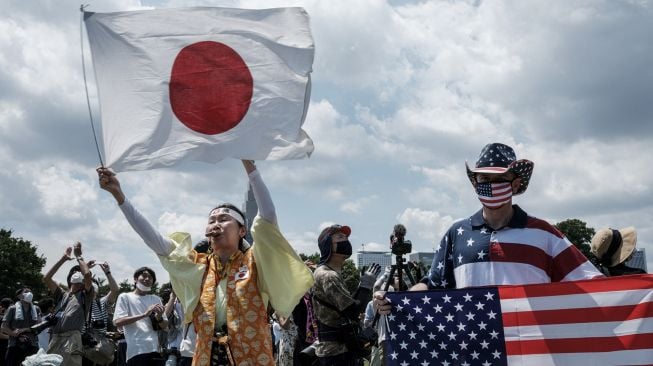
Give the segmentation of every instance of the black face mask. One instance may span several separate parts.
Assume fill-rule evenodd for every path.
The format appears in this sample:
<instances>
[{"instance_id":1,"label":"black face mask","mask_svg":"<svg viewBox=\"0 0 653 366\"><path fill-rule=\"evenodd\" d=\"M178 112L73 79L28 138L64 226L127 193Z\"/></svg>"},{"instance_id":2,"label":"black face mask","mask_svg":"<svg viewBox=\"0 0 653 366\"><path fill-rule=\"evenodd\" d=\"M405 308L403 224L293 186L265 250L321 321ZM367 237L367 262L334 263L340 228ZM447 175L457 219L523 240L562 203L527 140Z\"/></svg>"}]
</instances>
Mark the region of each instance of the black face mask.
<instances>
[{"instance_id":1,"label":"black face mask","mask_svg":"<svg viewBox=\"0 0 653 366\"><path fill-rule=\"evenodd\" d=\"M350 242L351 241L345 240L347 241L343 241L336 243L336 248L335 253L350 256L352 255L352 246Z\"/></svg>"}]
</instances>

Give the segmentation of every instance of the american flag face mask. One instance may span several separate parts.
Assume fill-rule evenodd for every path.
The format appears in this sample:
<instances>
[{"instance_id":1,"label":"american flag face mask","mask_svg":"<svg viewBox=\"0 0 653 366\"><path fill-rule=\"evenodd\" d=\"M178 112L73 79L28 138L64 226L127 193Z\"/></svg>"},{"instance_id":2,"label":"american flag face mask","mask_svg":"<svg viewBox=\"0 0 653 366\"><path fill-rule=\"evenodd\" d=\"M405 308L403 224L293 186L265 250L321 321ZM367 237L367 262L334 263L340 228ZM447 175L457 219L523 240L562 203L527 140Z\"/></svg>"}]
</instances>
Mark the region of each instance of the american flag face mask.
<instances>
[{"instance_id":1,"label":"american flag face mask","mask_svg":"<svg viewBox=\"0 0 653 366\"><path fill-rule=\"evenodd\" d=\"M512 181L506 181L502 182L485 182L476 184L476 190L478 197L482 204L486 207L495 209L500 207L511 201L511 198L513 194L512 185Z\"/></svg>"}]
</instances>

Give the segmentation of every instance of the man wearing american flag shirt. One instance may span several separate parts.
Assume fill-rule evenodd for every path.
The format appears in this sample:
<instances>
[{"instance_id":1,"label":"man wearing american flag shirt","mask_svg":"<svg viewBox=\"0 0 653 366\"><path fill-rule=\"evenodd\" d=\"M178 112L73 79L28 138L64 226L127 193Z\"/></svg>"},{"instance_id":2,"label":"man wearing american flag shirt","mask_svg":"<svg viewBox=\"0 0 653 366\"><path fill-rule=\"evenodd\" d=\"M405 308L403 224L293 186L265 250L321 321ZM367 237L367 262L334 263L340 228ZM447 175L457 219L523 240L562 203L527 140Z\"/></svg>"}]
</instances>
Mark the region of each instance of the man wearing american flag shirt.
<instances>
[{"instance_id":1,"label":"man wearing american flag shirt","mask_svg":"<svg viewBox=\"0 0 653 366\"><path fill-rule=\"evenodd\" d=\"M410 290L446 289L496 285L517 285L581 280L603 276L574 245L569 242L557 229L543 220L530 216L518 206L512 204L512 196L526 192L533 169L533 162L525 159L517 160L513 148L500 143L491 143L484 147L473 170L466 164L468 177L482 205L481 209L472 216L455 222L444 235L436 249L430 273ZM374 303L380 314L389 314L393 305L382 294L376 293ZM427 334L436 325L428 324ZM452 303L463 305L466 299ZM396 301L393 306L404 306Z\"/></svg>"}]
</instances>

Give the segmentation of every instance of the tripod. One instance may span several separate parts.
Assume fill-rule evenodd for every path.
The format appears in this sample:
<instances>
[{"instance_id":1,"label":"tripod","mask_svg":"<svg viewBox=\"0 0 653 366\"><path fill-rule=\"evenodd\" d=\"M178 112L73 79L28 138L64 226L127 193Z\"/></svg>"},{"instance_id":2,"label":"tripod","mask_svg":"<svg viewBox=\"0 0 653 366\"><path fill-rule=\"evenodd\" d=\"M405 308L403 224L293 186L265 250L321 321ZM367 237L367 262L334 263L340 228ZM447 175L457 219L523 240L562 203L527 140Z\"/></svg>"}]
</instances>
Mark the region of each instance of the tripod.
<instances>
[{"instance_id":1,"label":"tripod","mask_svg":"<svg viewBox=\"0 0 653 366\"><path fill-rule=\"evenodd\" d=\"M390 283L396 272L399 279L399 288L394 291L407 291L408 287L404 280L404 273L407 275L410 282L411 287L416 284L411 272L406 267L404 264L405 260L403 257L403 254L396 254L396 263L391 266L391 270L387 281L384 286L383 291L386 292L388 291Z\"/></svg>"},{"instance_id":2,"label":"tripod","mask_svg":"<svg viewBox=\"0 0 653 366\"><path fill-rule=\"evenodd\" d=\"M404 264L405 260L403 257L403 254L396 254L396 263L391 266L389 277L384 286L383 291L387 292L389 288L391 280L393 279L396 272L399 278L399 288L394 291L407 291L408 287L403 278L404 273L407 275L410 282L411 287L415 285L416 283L411 273ZM380 315L379 313L376 313L371 327L375 328L379 319Z\"/></svg>"}]
</instances>

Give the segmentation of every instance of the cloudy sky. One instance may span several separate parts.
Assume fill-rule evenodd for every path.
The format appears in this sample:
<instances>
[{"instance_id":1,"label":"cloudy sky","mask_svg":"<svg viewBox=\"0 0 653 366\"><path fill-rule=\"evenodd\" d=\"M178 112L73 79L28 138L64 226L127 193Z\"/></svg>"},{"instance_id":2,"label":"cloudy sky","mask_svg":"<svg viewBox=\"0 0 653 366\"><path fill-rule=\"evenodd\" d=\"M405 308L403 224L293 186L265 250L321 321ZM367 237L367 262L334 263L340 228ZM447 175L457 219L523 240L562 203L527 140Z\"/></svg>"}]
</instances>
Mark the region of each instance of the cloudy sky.
<instances>
[{"instance_id":1,"label":"cloudy sky","mask_svg":"<svg viewBox=\"0 0 653 366\"><path fill-rule=\"evenodd\" d=\"M384 250L394 223L404 223L417 251L429 251L453 220L471 214L481 207L465 174L464 161L474 162L485 143L501 142L514 146L518 157L536 162L529 190L514 200L529 213L553 223L576 217L594 228L636 226L640 247L647 248L649 269L653 267L653 136L653 1L383 1L379 0L333 1L184 1L89 0L89 10L99 12L202 5L250 8L303 5L309 14L316 46L311 103L304 128L316 143L311 159L295 161L264 161L257 163L275 202L281 228L298 252L315 253L317 233L326 225L335 222L351 225L354 250ZM67 246L78 240L85 244L85 258L109 261L118 280L127 279L139 265L153 265L162 281L168 280L158 262L125 221L111 196L98 188L94 168L99 164L89 124L80 56L79 1L35 1L5 0L0 7L0 226L36 244L51 266ZM137 208L162 232L187 231L200 240L208 211L219 202L243 202L247 180L239 161L224 161L216 165L188 162L173 168L119 174L125 191ZM98 100L90 100L97 117ZM89 82L95 96L92 71Z\"/></svg>"}]
</instances>

